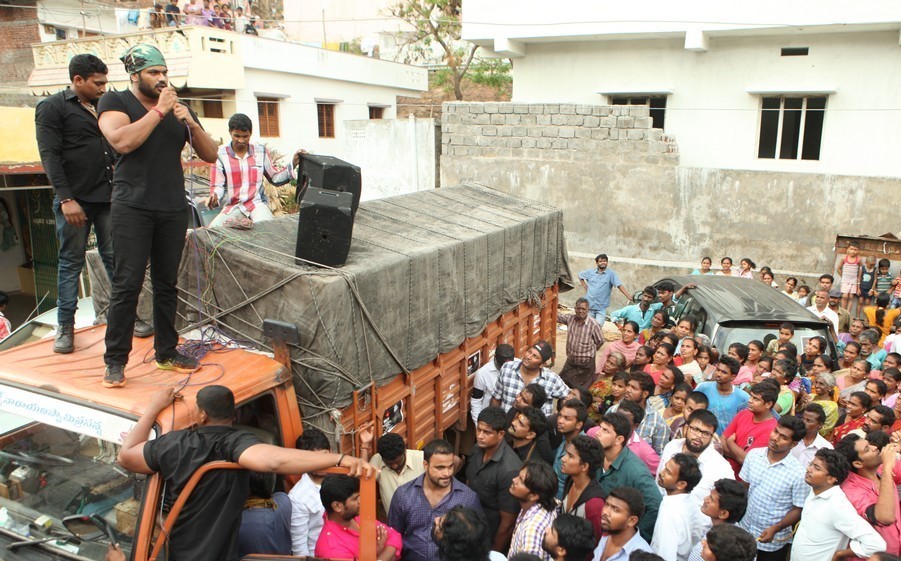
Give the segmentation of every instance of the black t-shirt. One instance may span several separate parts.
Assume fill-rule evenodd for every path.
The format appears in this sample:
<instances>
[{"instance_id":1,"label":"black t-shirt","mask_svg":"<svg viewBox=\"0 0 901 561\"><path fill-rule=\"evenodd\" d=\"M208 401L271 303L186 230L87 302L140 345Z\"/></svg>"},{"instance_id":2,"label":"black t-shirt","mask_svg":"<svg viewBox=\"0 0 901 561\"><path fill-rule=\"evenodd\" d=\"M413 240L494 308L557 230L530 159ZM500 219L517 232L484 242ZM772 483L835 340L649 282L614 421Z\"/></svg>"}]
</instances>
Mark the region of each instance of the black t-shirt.
<instances>
[{"instance_id":1,"label":"black t-shirt","mask_svg":"<svg viewBox=\"0 0 901 561\"><path fill-rule=\"evenodd\" d=\"M114 175L112 201L141 209L170 212L184 211L187 205L181 156L182 150L188 139L187 127L170 112L156 127L143 144L131 153L118 155ZM101 97L98 107L99 115L109 110L125 113L133 123L144 117L149 112L130 90L119 92L109 92ZM197 116L191 111L192 118L199 123Z\"/></svg>"},{"instance_id":2,"label":"black t-shirt","mask_svg":"<svg viewBox=\"0 0 901 561\"><path fill-rule=\"evenodd\" d=\"M181 12L179 7L170 3L165 6L164 10L166 13L167 23L178 22L178 15Z\"/></svg>"},{"instance_id":3,"label":"black t-shirt","mask_svg":"<svg viewBox=\"0 0 901 561\"><path fill-rule=\"evenodd\" d=\"M241 470L221 470L211 472L203 477L180 513L169 539L170 561L233 561L239 558L237 539L243 507L249 493L249 472ZM204 426L193 430L176 431L147 442L144 447L144 458L150 468L162 475L166 483L165 505L171 505L189 479L198 468L211 461L225 461L236 462L243 452L260 441L249 433L225 426Z\"/></svg>"},{"instance_id":4,"label":"black t-shirt","mask_svg":"<svg viewBox=\"0 0 901 561\"><path fill-rule=\"evenodd\" d=\"M489 535L493 541L500 524L500 511L516 514L520 511L519 501L510 495L509 490L513 478L517 476L522 466L522 462L516 453L506 442L502 441L490 460L483 462L483 449L476 448L469 460L465 473L467 479L466 483L478 496L487 519Z\"/></svg>"}]
</instances>

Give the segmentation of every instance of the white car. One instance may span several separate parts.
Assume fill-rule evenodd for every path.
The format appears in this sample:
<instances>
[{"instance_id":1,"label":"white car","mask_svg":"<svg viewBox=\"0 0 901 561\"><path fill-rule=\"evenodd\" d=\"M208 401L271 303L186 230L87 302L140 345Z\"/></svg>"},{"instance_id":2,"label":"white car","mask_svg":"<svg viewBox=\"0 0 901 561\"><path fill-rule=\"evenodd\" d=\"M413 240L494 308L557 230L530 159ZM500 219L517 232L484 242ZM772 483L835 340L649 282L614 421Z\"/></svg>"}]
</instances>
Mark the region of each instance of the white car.
<instances>
[{"instance_id":1,"label":"white car","mask_svg":"<svg viewBox=\"0 0 901 561\"><path fill-rule=\"evenodd\" d=\"M57 318L57 308L54 308L21 325L0 343L0 352L5 350L24 344L47 338L55 337L58 325ZM75 319L75 329L93 325L95 320L94 304L91 297L79 299Z\"/></svg>"}]
</instances>

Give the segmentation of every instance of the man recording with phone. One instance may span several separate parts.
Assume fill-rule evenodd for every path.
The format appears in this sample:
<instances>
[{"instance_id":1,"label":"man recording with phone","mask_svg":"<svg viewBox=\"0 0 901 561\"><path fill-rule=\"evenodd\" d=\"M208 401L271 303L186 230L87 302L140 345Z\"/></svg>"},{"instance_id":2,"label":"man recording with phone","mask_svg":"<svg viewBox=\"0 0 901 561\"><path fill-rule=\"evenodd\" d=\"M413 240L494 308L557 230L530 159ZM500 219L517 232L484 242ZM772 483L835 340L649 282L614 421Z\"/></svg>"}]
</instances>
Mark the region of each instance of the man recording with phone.
<instances>
[{"instance_id":1,"label":"man recording with phone","mask_svg":"<svg viewBox=\"0 0 901 561\"><path fill-rule=\"evenodd\" d=\"M151 45L139 44L128 49L121 59L129 76L130 87L122 92L109 92L101 98L98 109L100 130L118 154L113 180L111 216L115 265L106 336L105 369L103 385L110 388L123 387L126 383L124 371L131 349L137 302L149 259L153 292L153 322L156 330L154 344L157 368L191 373L199 365L196 360L177 352L178 336L175 326L177 299L176 281L187 229L188 218L181 153L186 142L190 142L199 158L208 163L216 162L217 144L203 129L193 111L179 100L175 89L169 85L167 65L161 52Z\"/></svg>"}]
</instances>

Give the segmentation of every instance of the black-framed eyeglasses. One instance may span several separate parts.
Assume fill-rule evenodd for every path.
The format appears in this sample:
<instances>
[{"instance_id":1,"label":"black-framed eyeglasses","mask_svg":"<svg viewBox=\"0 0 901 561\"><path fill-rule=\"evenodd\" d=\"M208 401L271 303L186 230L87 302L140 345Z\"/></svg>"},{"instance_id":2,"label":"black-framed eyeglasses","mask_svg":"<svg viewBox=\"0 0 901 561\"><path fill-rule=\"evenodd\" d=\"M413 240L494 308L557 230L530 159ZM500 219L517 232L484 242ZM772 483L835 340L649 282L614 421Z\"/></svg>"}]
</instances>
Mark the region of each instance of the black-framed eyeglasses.
<instances>
[{"instance_id":1,"label":"black-framed eyeglasses","mask_svg":"<svg viewBox=\"0 0 901 561\"><path fill-rule=\"evenodd\" d=\"M708 438L712 438L714 432L706 430L693 426L689 425L687 428L701 436Z\"/></svg>"}]
</instances>

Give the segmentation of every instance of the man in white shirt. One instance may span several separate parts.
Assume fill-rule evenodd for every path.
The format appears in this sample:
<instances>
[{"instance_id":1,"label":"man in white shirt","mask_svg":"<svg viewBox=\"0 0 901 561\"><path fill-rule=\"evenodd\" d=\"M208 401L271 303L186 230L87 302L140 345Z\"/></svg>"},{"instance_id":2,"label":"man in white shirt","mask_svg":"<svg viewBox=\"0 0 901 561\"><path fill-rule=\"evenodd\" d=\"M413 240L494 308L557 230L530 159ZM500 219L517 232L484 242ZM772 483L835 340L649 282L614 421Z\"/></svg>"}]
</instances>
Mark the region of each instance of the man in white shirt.
<instances>
[{"instance_id":1,"label":"man in white shirt","mask_svg":"<svg viewBox=\"0 0 901 561\"><path fill-rule=\"evenodd\" d=\"M701 480L701 473L698 461L695 457L687 454L677 453L665 463L657 478L658 485L666 491L666 495L663 499L655 526L651 546L654 551L666 561L686 561L695 543L702 539L704 526L700 520L700 510L690 494Z\"/></svg>"},{"instance_id":2,"label":"man in white shirt","mask_svg":"<svg viewBox=\"0 0 901 561\"><path fill-rule=\"evenodd\" d=\"M705 409L694 410L690 415L685 426L686 438L673 440L664 448L660 463L656 474L658 479L663 467L676 453L683 453L693 456L697 459L702 476L700 482L691 490L690 494L699 508L714 487L715 482L721 479L734 479L734 472L726 459L711 446L718 424L715 414ZM666 494L662 488L661 492ZM706 531L706 521L704 521Z\"/></svg>"},{"instance_id":3,"label":"man in white shirt","mask_svg":"<svg viewBox=\"0 0 901 561\"><path fill-rule=\"evenodd\" d=\"M791 453L805 469L809 466L817 451L824 448L829 449L833 449L833 445L818 433L825 422L826 417L824 409L818 404L812 401L804 410L802 417L806 430L804 438L792 449Z\"/></svg>"},{"instance_id":4,"label":"man in white shirt","mask_svg":"<svg viewBox=\"0 0 901 561\"><path fill-rule=\"evenodd\" d=\"M292 555L297 556L313 556L318 538L324 522L323 516L325 511L320 498L319 490L326 474L315 472L303 474L302 479L289 491L289 498L291 502L291 525ZM330 443L322 431L313 427L308 427L297 440L294 448L317 452L330 453Z\"/></svg>"},{"instance_id":5,"label":"man in white shirt","mask_svg":"<svg viewBox=\"0 0 901 561\"><path fill-rule=\"evenodd\" d=\"M514 360L514 350L512 346L507 344L499 344L495 350L494 358L476 371L473 380L473 386L470 398L470 411L473 422L477 425L478 416L482 409L490 405L491 395L497 383L500 368L504 363Z\"/></svg>"},{"instance_id":6,"label":"man in white shirt","mask_svg":"<svg viewBox=\"0 0 901 561\"><path fill-rule=\"evenodd\" d=\"M818 317L829 321L832 325L834 335L837 339L839 321L838 314L828 306L829 298L829 291L820 287L815 293L814 304L806 309Z\"/></svg>"},{"instance_id":7,"label":"man in white shirt","mask_svg":"<svg viewBox=\"0 0 901 561\"><path fill-rule=\"evenodd\" d=\"M812 489L804 505L791 550L791 561L825 561L852 556L865 558L886 549L886 542L867 521L858 514L839 486L848 477L849 465L845 457L833 450L820 449L806 470L805 481Z\"/></svg>"}]
</instances>

